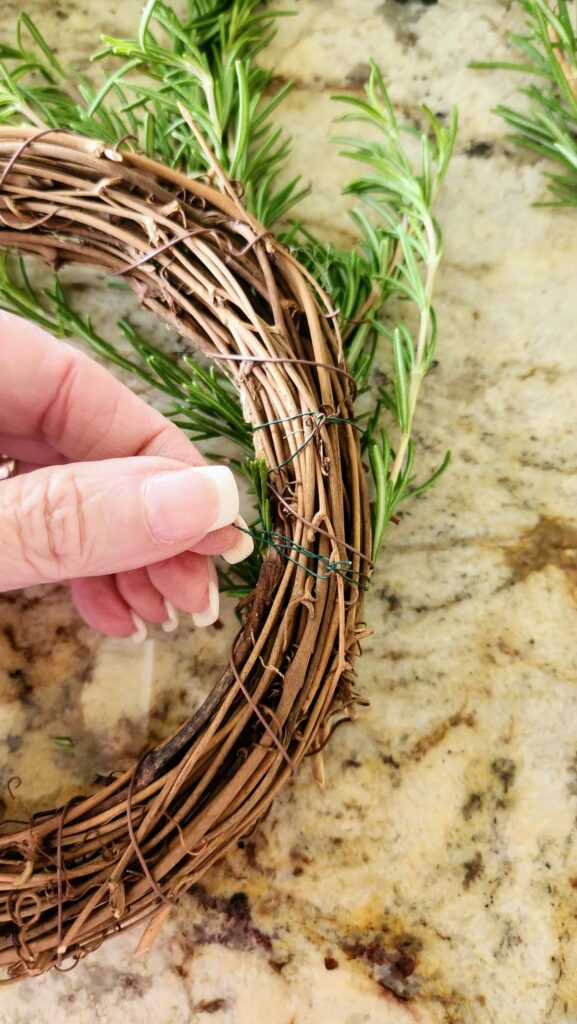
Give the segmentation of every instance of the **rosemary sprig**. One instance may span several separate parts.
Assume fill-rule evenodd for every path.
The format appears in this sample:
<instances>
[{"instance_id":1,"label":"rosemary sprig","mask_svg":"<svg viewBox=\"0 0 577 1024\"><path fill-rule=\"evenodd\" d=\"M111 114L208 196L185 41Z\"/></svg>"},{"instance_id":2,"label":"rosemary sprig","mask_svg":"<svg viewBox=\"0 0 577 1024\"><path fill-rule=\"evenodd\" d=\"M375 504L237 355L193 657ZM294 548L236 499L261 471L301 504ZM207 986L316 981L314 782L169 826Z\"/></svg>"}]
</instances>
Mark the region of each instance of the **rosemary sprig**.
<instances>
[{"instance_id":1,"label":"rosemary sprig","mask_svg":"<svg viewBox=\"0 0 577 1024\"><path fill-rule=\"evenodd\" d=\"M456 110L452 110L446 127L426 106L421 107L427 130L419 131L398 123L380 71L373 64L365 101L351 96L337 97L355 109L339 120L362 122L378 132L377 141L346 137L338 137L347 155L368 167L368 175L353 182L345 191L363 200L376 217L376 224L359 208L350 213L362 235L364 255L370 267L373 284L372 304L366 314L374 330L389 342L391 355L391 385L379 388L376 409L369 422L366 438L377 496L374 511L374 557L378 553L387 524L404 499L422 493L436 481L449 463L449 453L432 476L419 486L413 486L414 443L412 437L417 401L422 382L431 366L436 346L437 328L432 299L435 279L442 254L442 236L432 213L432 203L444 179L454 145L457 127ZM415 333L402 320L392 325L376 316L379 306L394 297L418 312L418 326ZM361 328L348 344L348 362L354 369L366 344ZM381 409L388 411L399 438L393 451L390 429L381 429L379 441L375 435ZM416 169L412 162L403 135L415 136L421 153Z\"/></svg>"},{"instance_id":2,"label":"rosemary sprig","mask_svg":"<svg viewBox=\"0 0 577 1024\"><path fill-rule=\"evenodd\" d=\"M290 83L269 92L273 74L255 63L255 58L275 34L274 23L282 14L261 7L260 0L195 0L189 4L189 17L182 21L163 0L147 0L136 39L103 38L104 46L92 59L97 62L110 55L121 61L96 90L84 75L63 68L30 18L22 12L17 21L15 46L0 46L0 122L13 124L26 123L70 130L114 144L124 137L134 136L139 147L149 155L194 176L211 170L207 156L179 109L179 105L194 113L194 119L226 174L242 183L244 204L267 227L286 214L306 192L297 176L282 184L276 184L290 150L290 141L271 121L272 113L290 89Z\"/></svg>"},{"instance_id":3,"label":"rosemary sprig","mask_svg":"<svg viewBox=\"0 0 577 1024\"><path fill-rule=\"evenodd\" d=\"M229 177L242 183L244 204L267 227L283 216L308 190L300 187L298 176L277 187L277 178L289 152L290 140L270 122L272 113L290 89L289 83L265 96L273 75L255 62L256 57L275 35L274 21L283 15L261 7L260 0L235 0L224 4L219 0L189 4L190 16L185 23L178 18L172 8L159 0L147 0L137 40L125 40L104 36L105 46L94 59L112 55L126 62L106 81L90 105L89 116L99 111L110 91L121 86L131 99L122 109L140 124L146 153L182 167L187 173L197 174L212 171L207 155L179 111L179 105L194 113L194 119L214 155Z\"/></svg>"},{"instance_id":4,"label":"rosemary sprig","mask_svg":"<svg viewBox=\"0 0 577 1024\"><path fill-rule=\"evenodd\" d=\"M527 34L510 34L510 41L523 57L520 61L488 62L474 62L471 67L491 69L499 68L536 75L539 81L518 89L529 101L528 111L523 112L506 105L498 105L494 110L511 128L510 138L514 143L556 163L561 167L562 173L545 172L549 190L553 198L547 205L577 205L577 9L565 0L558 0L554 3L543 0L518 0L527 14Z\"/></svg>"},{"instance_id":5,"label":"rosemary sprig","mask_svg":"<svg viewBox=\"0 0 577 1024\"><path fill-rule=\"evenodd\" d=\"M271 75L254 61L274 33L275 13L262 8L258 0L189 0L189 19L182 21L163 0L148 0L136 40L107 38L96 58L113 57L121 61L97 90L82 76L66 72L27 15L20 15L15 47L0 47L0 123L29 123L76 131L116 144L131 133L144 151L193 175L212 176L207 155L181 111L190 111L222 168L237 183L247 205L267 227L285 216L304 193L297 178L282 182L290 144L270 118L289 88L271 89ZM404 500L429 488L446 466L448 457L429 479L415 487L413 425L420 386L431 364L436 342L436 324L432 302L433 285L441 256L441 236L430 209L446 171L455 136L456 116L445 127L424 107L424 130L398 125L381 73L373 66L364 101L350 96L335 97L353 108L340 120L367 123L376 139L340 138L345 154L368 169L345 190L367 207L350 211L361 241L349 251L320 241L298 223L276 232L318 279L339 312L348 364L362 394L371 396L372 406L358 418L366 421L363 439L375 483L374 556L379 550L387 523ZM262 534L270 533L267 490L253 457L252 434L244 422L236 396L226 376L217 369L205 370L187 357L168 357L123 319L117 324L136 355L133 360L96 332L88 318L75 312L56 274L49 288L40 291L32 285L22 260L4 256L0 260L0 305L33 319L60 336L81 336L94 351L144 379L173 400L171 415L197 441L226 437L237 445L231 462L250 479L256 493ZM382 307L391 297L406 303L418 313L418 329L382 319ZM371 371L381 339L385 339L388 387L371 388ZM254 559L233 571L247 587L254 583L260 560L259 545ZM416 139L421 157L414 163L406 150ZM231 578L224 583L239 590Z\"/></svg>"},{"instance_id":6,"label":"rosemary sprig","mask_svg":"<svg viewBox=\"0 0 577 1024\"><path fill-rule=\"evenodd\" d=\"M451 458L448 452L438 469L420 485L414 485L414 457L413 424L420 388L434 358L437 332L433 303L434 282L442 255L442 236L432 213L433 202L446 174L457 131L457 111L452 111L445 127L426 106L422 108L425 129L420 131L397 121L381 72L373 64L364 100L346 95L334 97L354 109L338 120L364 122L372 128L370 141L346 136L337 138L345 154L368 168L367 176L354 180L345 191L359 199L369 210L353 209L350 214L362 239L357 249L345 250L318 242L309 232L295 226L285 237L300 259L315 275L340 311L347 362L362 393L368 391L373 399L363 438L375 486L373 558L378 554L386 527L403 501L426 491L446 469ZM388 300L395 298L419 313L416 334L402 321L391 324L383 317ZM389 387L370 387L370 377L380 338L387 339ZM419 159L416 165L409 155L407 141L412 136L418 145ZM381 425L383 411L388 421Z\"/></svg>"}]
</instances>

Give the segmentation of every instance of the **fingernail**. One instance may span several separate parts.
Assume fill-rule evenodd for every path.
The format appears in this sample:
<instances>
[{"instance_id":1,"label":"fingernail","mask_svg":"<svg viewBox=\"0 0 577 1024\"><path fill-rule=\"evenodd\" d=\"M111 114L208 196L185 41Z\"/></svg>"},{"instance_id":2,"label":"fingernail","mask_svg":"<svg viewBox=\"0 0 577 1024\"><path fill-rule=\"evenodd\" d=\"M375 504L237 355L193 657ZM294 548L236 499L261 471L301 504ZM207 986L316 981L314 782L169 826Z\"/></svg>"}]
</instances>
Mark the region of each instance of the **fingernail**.
<instances>
[{"instance_id":1,"label":"fingernail","mask_svg":"<svg viewBox=\"0 0 577 1024\"><path fill-rule=\"evenodd\" d=\"M222 556L229 564L234 565L241 561L250 555L254 549L254 542L252 536L248 533L243 531L248 530L247 524L243 518L239 516L234 525L238 527L238 536L233 546L223 553Z\"/></svg>"},{"instance_id":2,"label":"fingernail","mask_svg":"<svg viewBox=\"0 0 577 1024\"><path fill-rule=\"evenodd\" d=\"M131 635L132 639L135 644L139 644L143 642L147 639L148 633L146 625L142 618L134 612L131 612L131 617L135 627L135 631Z\"/></svg>"},{"instance_id":3,"label":"fingernail","mask_svg":"<svg viewBox=\"0 0 577 1024\"><path fill-rule=\"evenodd\" d=\"M200 627L205 627L212 624L217 620L219 612L219 590L216 572L212 563L209 563L209 569L208 592L208 605L205 611L192 614L192 619L195 626Z\"/></svg>"},{"instance_id":4,"label":"fingernail","mask_svg":"<svg viewBox=\"0 0 577 1024\"><path fill-rule=\"evenodd\" d=\"M232 472L225 466L195 467L159 474L146 481L144 488L144 502L150 529L155 539L163 543L178 543L197 540L212 531L231 524L238 517L239 499L237 486Z\"/></svg>"},{"instance_id":5,"label":"fingernail","mask_svg":"<svg viewBox=\"0 0 577 1024\"><path fill-rule=\"evenodd\" d=\"M179 619L175 608L171 602L165 599L164 598L164 603L167 615L167 619L162 624L162 629L166 634L174 631L179 627Z\"/></svg>"}]
</instances>

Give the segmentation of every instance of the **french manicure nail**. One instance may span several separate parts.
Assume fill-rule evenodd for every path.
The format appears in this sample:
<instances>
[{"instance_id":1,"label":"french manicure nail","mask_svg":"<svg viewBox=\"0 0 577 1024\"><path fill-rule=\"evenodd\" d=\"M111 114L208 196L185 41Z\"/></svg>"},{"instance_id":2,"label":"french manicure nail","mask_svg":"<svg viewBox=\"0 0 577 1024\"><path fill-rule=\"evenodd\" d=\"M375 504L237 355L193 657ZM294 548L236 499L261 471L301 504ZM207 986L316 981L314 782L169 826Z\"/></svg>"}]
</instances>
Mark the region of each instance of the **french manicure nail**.
<instances>
[{"instance_id":1,"label":"french manicure nail","mask_svg":"<svg viewBox=\"0 0 577 1024\"><path fill-rule=\"evenodd\" d=\"M148 633L146 625L143 619L134 612L131 612L131 617L136 630L131 635L132 639L135 644L139 644L145 641L148 637Z\"/></svg>"},{"instance_id":2,"label":"french manicure nail","mask_svg":"<svg viewBox=\"0 0 577 1024\"><path fill-rule=\"evenodd\" d=\"M247 524L243 518L239 516L233 525L238 527L238 536L234 545L221 555L229 564L233 565L243 560L251 554L254 549L254 542L252 536L247 532L248 528Z\"/></svg>"},{"instance_id":3,"label":"french manicure nail","mask_svg":"<svg viewBox=\"0 0 577 1024\"><path fill-rule=\"evenodd\" d=\"M167 618L162 624L162 629L166 634L174 631L179 627L179 619L177 611L171 602L164 598L164 602Z\"/></svg>"},{"instance_id":4,"label":"french manicure nail","mask_svg":"<svg viewBox=\"0 0 577 1024\"><path fill-rule=\"evenodd\" d=\"M192 618L193 622L196 627L205 627L211 625L217 620L219 612L219 592L218 581L214 567L210 562L209 569L208 592L208 606L203 612L192 613Z\"/></svg>"},{"instance_id":5,"label":"french manicure nail","mask_svg":"<svg viewBox=\"0 0 577 1024\"><path fill-rule=\"evenodd\" d=\"M158 542L171 544L197 540L210 532L231 524L237 518L239 509L239 498L237 486L231 470L225 466L201 466L161 473L147 480L144 486L144 500L150 531Z\"/></svg>"}]
</instances>

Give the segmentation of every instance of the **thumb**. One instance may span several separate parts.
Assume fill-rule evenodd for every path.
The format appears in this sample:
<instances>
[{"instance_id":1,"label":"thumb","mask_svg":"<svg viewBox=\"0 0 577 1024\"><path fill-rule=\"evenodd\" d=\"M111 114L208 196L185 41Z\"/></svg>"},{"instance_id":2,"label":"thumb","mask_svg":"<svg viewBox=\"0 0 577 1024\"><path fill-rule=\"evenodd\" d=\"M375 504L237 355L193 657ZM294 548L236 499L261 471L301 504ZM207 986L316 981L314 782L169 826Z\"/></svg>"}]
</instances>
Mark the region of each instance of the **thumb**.
<instances>
[{"instance_id":1,"label":"thumb","mask_svg":"<svg viewBox=\"0 0 577 1024\"><path fill-rule=\"evenodd\" d=\"M134 457L48 467L0 482L0 591L76 577L102 575L136 568L168 558L193 546L210 532L232 523L238 515L239 497L233 474L227 467L190 467L178 461L154 457Z\"/></svg>"}]
</instances>

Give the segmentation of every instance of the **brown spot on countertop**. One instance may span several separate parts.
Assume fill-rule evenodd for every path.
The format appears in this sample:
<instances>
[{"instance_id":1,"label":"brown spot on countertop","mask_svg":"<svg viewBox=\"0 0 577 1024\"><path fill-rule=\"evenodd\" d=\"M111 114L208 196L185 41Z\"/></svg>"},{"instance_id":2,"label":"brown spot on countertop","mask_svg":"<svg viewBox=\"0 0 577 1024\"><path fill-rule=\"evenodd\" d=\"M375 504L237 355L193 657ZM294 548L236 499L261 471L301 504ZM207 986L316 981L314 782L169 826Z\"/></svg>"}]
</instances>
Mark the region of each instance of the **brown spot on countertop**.
<instances>
[{"instance_id":1,"label":"brown spot on countertop","mask_svg":"<svg viewBox=\"0 0 577 1024\"><path fill-rule=\"evenodd\" d=\"M493 153L494 148L494 144L493 142L481 139L473 139L466 147L463 152L466 156L473 157L478 157L486 159Z\"/></svg>"},{"instance_id":2,"label":"brown spot on countertop","mask_svg":"<svg viewBox=\"0 0 577 1024\"><path fill-rule=\"evenodd\" d=\"M254 869L258 867L256 844L253 840L240 840L237 844L239 850L244 851L245 858L248 866Z\"/></svg>"},{"instance_id":3,"label":"brown spot on countertop","mask_svg":"<svg viewBox=\"0 0 577 1024\"><path fill-rule=\"evenodd\" d=\"M505 795L508 792L514 781L516 773L516 764L512 759L505 757L497 757L491 764L491 772L499 779L502 784Z\"/></svg>"},{"instance_id":4,"label":"brown spot on countertop","mask_svg":"<svg viewBox=\"0 0 577 1024\"><path fill-rule=\"evenodd\" d=\"M577 526L562 519L539 518L537 525L521 536L515 544L505 549L505 554L512 573L513 582L522 582L530 575L541 571L550 565L558 568L566 574L573 590L577 593Z\"/></svg>"},{"instance_id":5,"label":"brown spot on countertop","mask_svg":"<svg viewBox=\"0 0 577 1024\"><path fill-rule=\"evenodd\" d=\"M400 1000L409 1000L418 994L420 982L416 974L418 955L422 949L423 943L418 937L408 933L401 933L395 936L376 932L368 936L342 942L341 947L348 958L360 961L369 969L369 973L380 986Z\"/></svg>"},{"instance_id":6,"label":"brown spot on countertop","mask_svg":"<svg viewBox=\"0 0 577 1024\"><path fill-rule=\"evenodd\" d=\"M567 791L572 796L577 796L577 752L571 759L568 766L568 776Z\"/></svg>"},{"instance_id":7,"label":"brown spot on countertop","mask_svg":"<svg viewBox=\"0 0 577 1024\"><path fill-rule=\"evenodd\" d=\"M472 728L475 724L475 720L473 715L469 713L458 712L441 721L427 734L419 739L415 745L411 748L409 755L409 759L415 761L419 761L433 748L441 743L445 738L449 731L462 725Z\"/></svg>"},{"instance_id":8,"label":"brown spot on countertop","mask_svg":"<svg viewBox=\"0 0 577 1024\"><path fill-rule=\"evenodd\" d=\"M463 805L462 813L465 820L470 820L476 812L482 808L483 802L483 795L478 792L472 792Z\"/></svg>"},{"instance_id":9,"label":"brown spot on countertop","mask_svg":"<svg viewBox=\"0 0 577 1024\"><path fill-rule=\"evenodd\" d=\"M304 873L306 867L312 863L311 857L303 850L297 846L293 846L289 852L289 856L292 864L293 864L293 875L298 877Z\"/></svg>"},{"instance_id":10,"label":"brown spot on countertop","mask_svg":"<svg viewBox=\"0 0 577 1024\"><path fill-rule=\"evenodd\" d=\"M227 1005L227 1000L223 998L216 998L211 1000L204 1000L198 1003L194 1008L197 1013L212 1014L219 1010L224 1009Z\"/></svg>"},{"instance_id":11,"label":"brown spot on countertop","mask_svg":"<svg viewBox=\"0 0 577 1024\"><path fill-rule=\"evenodd\" d=\"M463 863L464 873L464 879L463 884L465 889L468 889L472 884L477 879L483 874L484 868L483 858L480 851L476 851L474 857Z\"/></svg>"},{"instance_id":12,"label":"brown spot on countertop","mask_svg":"<svg viewBox=\"0 0 577 1024\"><path fill-rule=\"evenodd\" d=\"M428 7L436 4L438 0L395 0L392 4L386 1L377 8L376 13L381 14L389 21L395 33L396 38L403 49L410 49L419 43L419 34L417 23L422 15L426 12Z\"/></svg>"},{"instance_id":13,"label":"brown spot on countertop","mask_svg":"<svg viewBox=\"0 0 577 1024\"><path fill-rule=\"evenodd\" d=\"M216 943L229 948L243 949L258 946L268 954L273 953L273 942L271 937L256 926L253 921L249 898L244 891L234 892L230 897L214 896L200 883L191 888L189 896L201 912L191 924L189 936L193 947L198 944L209 944ZM189 954L193 951L188 949Z\"/></svg>"},{"instance_id":14,"label":"brown spot on countertop","mask_svg":"<svg viewBox=\"0 0 577 1024\"><path fill-rule=\"evenodd\" d=\"M153 982L151 978L131 973L122 974L120 981L120 986L124 997L128 997L136 999L141 999L146 992L152 987Z\"/></svg>"},{"instance_id":15,"label":"brown spot on countertop","mask_svg":"<svg viewBox=\"0 0 577 1024\"><path fill-rule=\"evenodd\" d=\"M363 86L368 82L371 71L370 65L366 62L361 62L356 65L346 74L346 83L358 88Z\"/></svg>"},{"instance_id":16,"label":"brown spot on countertop","mask_svg":"<svg viewBox=\"0 0 577 1024\"><path fill-rule=\"evenodd\" d=\"M458 402L470 403L475 398L482 394L487 386L487 376L486 369L482 362L471 356L467 356L456 371L447 373L444 388L446 395Z\"/></svg>"}]
</instances>

